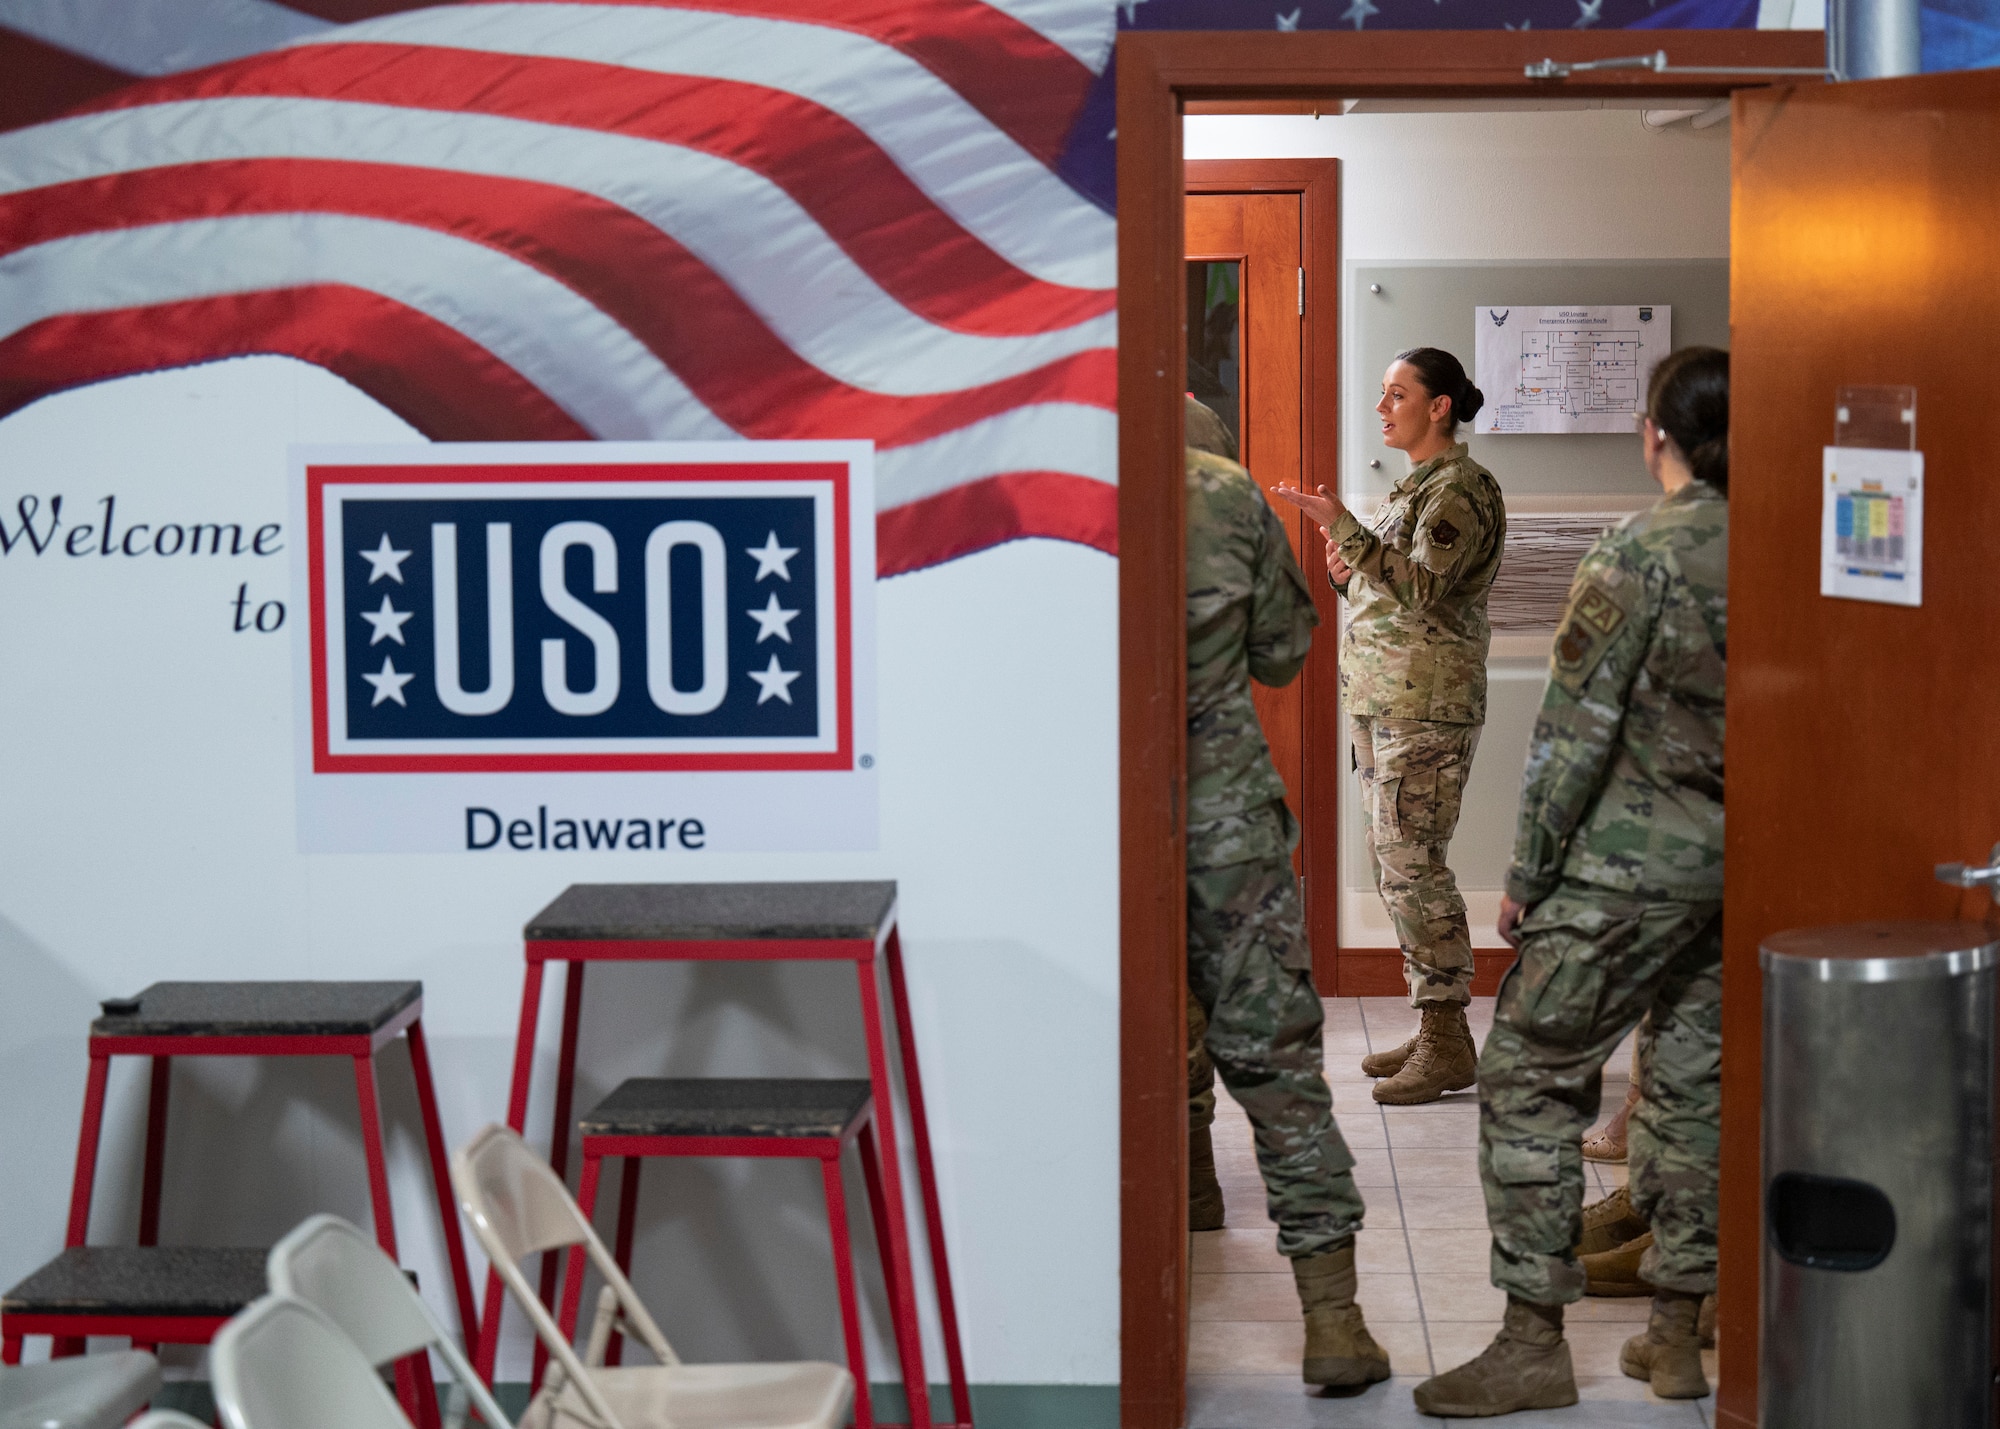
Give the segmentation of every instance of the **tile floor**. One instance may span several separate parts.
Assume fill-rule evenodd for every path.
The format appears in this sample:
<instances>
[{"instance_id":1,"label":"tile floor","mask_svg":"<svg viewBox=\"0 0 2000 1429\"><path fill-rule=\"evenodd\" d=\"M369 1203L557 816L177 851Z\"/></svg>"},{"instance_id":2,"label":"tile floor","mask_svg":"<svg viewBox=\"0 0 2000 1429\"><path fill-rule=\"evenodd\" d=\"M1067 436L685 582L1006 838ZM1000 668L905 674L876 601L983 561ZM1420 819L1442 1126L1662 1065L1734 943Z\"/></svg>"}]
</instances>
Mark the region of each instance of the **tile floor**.
<instances>
[{"instance_id":1,"label":"tile floor","mask_svg":"<svg viewBox=\"0 0 2000 1429\"><path fill-rule=\"evenodd\" d=\"M1310 1393L1297 1377L1304 1332L1288 1263L1277 1255L1245 1116L1225 1095L1219 1097L1214 1139L1228 1217L1226 1229L1193 1235L1189 1402L1190 1429L1353 1429L1440 1424L1415 1412L1409 1390L1424 1377L1464 1362L1485 1346L1497 1330L1505 1298L1487 1280L1489 1240L1476 1163L1476 1099L1470 1090L1422 1107L1380 1107L1357 1063L1364 1054L1395 1046L1410 1036L1418 1016L1402 999L1328 999L1325 1039L1328 1073L1341 1128L1357 1160L1356 1178L1368 1205L1366 1227L1358 1240L1360 1298L1373 1334L1390 1354L1395 1378L1354 1396ZM1658 1426L1705 1429L1710 1401L1664 1402L1618 1370L1619 1346L1644 1325L1648 1299L1586 1299L1570 1309L1566 1321L1582 1402L1573 1409L1507 1416L1508 1428ZM1624 1097L1631 1053L1622 1048L1605 1069L1605 1115ZM1623 1182L1624 1166L1588 1164L1588 1200ZM1475 999L1469 1021L1482 1044L1492 1016L1493 999Z\"/></svg>"}]
</instances>

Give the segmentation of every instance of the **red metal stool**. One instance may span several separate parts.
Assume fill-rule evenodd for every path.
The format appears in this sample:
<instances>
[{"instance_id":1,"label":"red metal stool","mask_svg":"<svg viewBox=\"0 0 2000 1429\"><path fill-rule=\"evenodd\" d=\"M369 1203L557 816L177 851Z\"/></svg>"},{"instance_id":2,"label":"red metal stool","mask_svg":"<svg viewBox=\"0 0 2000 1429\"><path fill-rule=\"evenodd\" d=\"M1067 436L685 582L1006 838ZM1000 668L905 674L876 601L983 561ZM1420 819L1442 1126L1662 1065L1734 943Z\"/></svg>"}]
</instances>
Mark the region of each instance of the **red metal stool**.
<instances>
[{"instance_id":1,"label":"red metal stool","mask_svg":"<svg viewBox=\"0 0 2000 1429\"><path fill-rule=\"evenodd\" d=\"M223 1302L171 1312L176 1281L188 1288L183 1295L227 1299L242 1289L242 1267L227 1258L262 1253L157 1246L172 1060L175 1056L347 1056L353 1061L377 1242L392 1259L398 1256L375 1077L375 1054L400 1035L408 1047L463 1331L468 1344L477 1340L475 1305L421 1025L422 983L408 982L158 982L125 1005L107 1003L106 1014L92 1022L88 1056L91 1058L65 1246L70 1249L8 1294L10 1303L48 1276L52 1292L9 1314L4 1325L4 1362L18 1363L22 1335L51 1334L57 1355L81 1351L82 1336L130 1334L139 1343L206 1343L229 1314ZM152 1058L138 1245L113 1255L75 1253L86 1245L110 1059L116 1055ZM410 1366L398 1366L399 1386L414 1417L432 1396L416 1396Z\"/></svg>"},{"instance_id":2,"label":"red metal stool","mask_svg":"<svg viewBox=\"0 0 2000 1429\"><path fill-rule=\"evenodd\" d=\"M507 1123L518 1132L524 1127L545 966L567 962L549 1161L560 1177L566 1173L584 972L591 961L774 960L851 961L856 968L869 1068L873 1134L879 1145L879 1198L872 1185L892 1319L914 1429L931 1427L908 1227L895 1135L895 1101L879 980L885 971L897 1037L956 1425L970 1427L972 1419L895 915L896 884L883 882L573 885L529 922L524 932L526 971ZM497 1275L489 1275L476 1369L490 1381L497 1352L502 1288ZM545 1256L540 1289L545 1303L554 1303L556 1261ZM833 1235L836 1257L846 1254L844 1236ZM632 1213L629 1193L621 1205L621 1221ZM768 1147L725 1154L776 1154ZM628 1189L637 1170L627 1162Z\"/></svg>"},{"instance_id":3,"label":"red metal stool","mask_svg":"<svg viewBox=\"0 0 2000 1429\"><path fill-rule=\"evenodd\" d=\"M773 1079L629 1079L580 1121L583 1161L579 1203L586 1217L594 1215L603 1157L625 1157L613 1258L630 1275L640 1168L645 1157L814 1157L820 1161L847 1357L856 1382L854 1429L874 1429L840 1158L847 1144L857 1143L885 1276L889 1273L889 1233L873 1126L873 1096L867 1080ZM574 1336L582 1287L583 1253L571 1250L559 1322L565 1335ZM618 1364L620 1344L615 1337L607 1350L606 1364Z\"/></svg>"}]
</instances>

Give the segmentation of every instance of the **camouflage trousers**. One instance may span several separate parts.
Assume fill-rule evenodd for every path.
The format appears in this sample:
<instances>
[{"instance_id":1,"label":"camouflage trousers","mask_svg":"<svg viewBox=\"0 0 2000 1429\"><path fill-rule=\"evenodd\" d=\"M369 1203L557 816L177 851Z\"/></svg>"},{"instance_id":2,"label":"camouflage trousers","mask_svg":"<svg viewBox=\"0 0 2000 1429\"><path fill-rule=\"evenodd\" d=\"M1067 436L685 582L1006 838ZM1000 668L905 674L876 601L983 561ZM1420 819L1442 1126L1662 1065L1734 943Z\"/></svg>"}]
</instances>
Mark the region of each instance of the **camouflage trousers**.
<instances>
[{"instance_id":1,"label":"camouflage trousers","mask_svg":"<svg viewBox=\"0 0 2000 1429\"><path fill-rule=\"evenodd\" d=\"M1429 1003L1469 1004L1474 963L1465 904L1447 862L1447 849L1458 822L1463 791L1480 735L1480 726L1355 715L1349 718L1354 763L1361 780L1367 851L1373 879L1397 934L1413 1007Z\"/></svg>"},{"instance_id":2,"label":"camouflage trousers","mask_svg":"<svg viewBox=\"0 0 2000 1429\"><path fill-rule=\"evenodd\" d=\"M1215 1075L1250 1118L1270 1216L1279 1227L1278 1250L1289 1258L1307 1257L1328 1250L1360 1229L1365 1207L1352 1177L1353 1159L1336 1123L1322 1061L1323 1007L1311 982L1310 959L1294 871L1288 858L1265 858L1213 868L1190 868L1188 876L1188 951L1190 1126L1206 1126L1213 1117Z\"/></svg>"},{"instance_id":3,"label":"camouflage trousers","mask_svg":"<svg viewBox=\"0 0 2000 1429\"><path fill-rule=\"evenodd\" d=\"M1721 982L1720 904L1652 900L1567 880L1522 919L1520 957L1501 984L1493 1027L1479 1061L1480 1171L1492 1236L1491 1279L1496 1286L1536 1304L1563 1304L1582 1297L1585 1277L1571 1250L1582 1233L1582 1135L1599 1109L1602 1067L1626 1034L1640 1021L1637 1073L1641 1094L1628 1131L1630 1193L1635 1212L1650 1221L1655 1238L1640 1271L1655 1287L1704 1294L1716 1286L1720 1110Z\"/></svg>"}]
</instances>

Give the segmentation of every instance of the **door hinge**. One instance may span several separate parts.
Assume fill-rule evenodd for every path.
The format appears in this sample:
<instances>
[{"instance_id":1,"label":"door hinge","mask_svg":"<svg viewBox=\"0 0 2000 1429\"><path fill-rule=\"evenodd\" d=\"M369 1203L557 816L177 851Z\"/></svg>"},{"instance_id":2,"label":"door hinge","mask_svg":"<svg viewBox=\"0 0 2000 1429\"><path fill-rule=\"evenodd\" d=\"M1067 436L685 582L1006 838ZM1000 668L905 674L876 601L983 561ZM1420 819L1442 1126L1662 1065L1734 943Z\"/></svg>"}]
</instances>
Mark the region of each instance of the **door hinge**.
<instances>
[{"instance_id":1,"label":"door hinge","mask_svg":"<svg viewBox=\"0 0 2000 1429\"><path fill-rule=\"evenodd\" d=\"M1305 279L1302 265L1297 271L1297 307L1298 315L1303 316L1305 291Z\"/></svg>"}]
</instances>

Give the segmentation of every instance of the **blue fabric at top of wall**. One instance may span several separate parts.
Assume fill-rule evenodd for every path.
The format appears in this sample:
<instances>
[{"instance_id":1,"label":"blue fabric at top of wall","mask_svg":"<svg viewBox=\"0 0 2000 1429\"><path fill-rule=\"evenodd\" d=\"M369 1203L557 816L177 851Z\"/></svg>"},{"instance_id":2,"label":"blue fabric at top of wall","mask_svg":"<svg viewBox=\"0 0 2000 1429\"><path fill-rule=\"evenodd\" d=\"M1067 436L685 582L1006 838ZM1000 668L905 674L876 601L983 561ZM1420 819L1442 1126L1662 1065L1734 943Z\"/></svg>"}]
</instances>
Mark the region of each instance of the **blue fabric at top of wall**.
<instances>
[{"instance_id":1,"label":"blue fabric at top of wall","mask_svg":"<svg viewBox=\"0 0 2000 1429\"><path fill-rule=\"evenodd\" d=\"M1675 0L1662 6L1655 0L1116 0L1119 30L1519 29L1711 29L1756 27L1759 0ZM1931 0L1921 11L1924 70L1935 72L2000 66L2000 0ZM1074 122L1057 170L1074 188L1108 211L1115 211L1115 63L1107 63Z\"/></svg>"},{"instance_id":2,"label":"blue fabric at top of wall","mask_svg":"<svg viewBox=\"0 0 2000 1429\"><path fill-rule=\"evenodd\" d=\"M1924 6L1921 13L1923 65L1926 73L2000 66L2000 0L1936 0Z\"/></svg>"},{"instance_id":3,"label":"blue fabric at top of wall","mask_svg":"<svg viewBox=\"0 0 2000 1429\"><path fill-rule=\"evenodd\" d=\"M1693 29L1748 28L1756 26L1757 0L1571 0L1116 0L1117 28L1141 30L1454 30ZM1115 64L1107 64L1075 119L1057 170L1073 187L1107 211L1115 211Z\"/></svg>"},{"instance_id":4,"label":"blue fabric at top of wall","mask_svg":"<svg viewBox=\"0 0 2000 1429\"><path fill-rule=\"evenodd\" d=\"M1678 0L1662 8L1658 0L1117 0L1118 28L1144 30L1344 29L1452 30L1637 28L1743 28L1756 26L1757 0Z\"/></svg>"}]
</instances>

